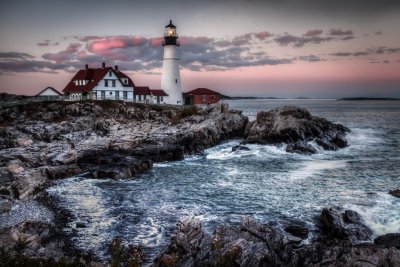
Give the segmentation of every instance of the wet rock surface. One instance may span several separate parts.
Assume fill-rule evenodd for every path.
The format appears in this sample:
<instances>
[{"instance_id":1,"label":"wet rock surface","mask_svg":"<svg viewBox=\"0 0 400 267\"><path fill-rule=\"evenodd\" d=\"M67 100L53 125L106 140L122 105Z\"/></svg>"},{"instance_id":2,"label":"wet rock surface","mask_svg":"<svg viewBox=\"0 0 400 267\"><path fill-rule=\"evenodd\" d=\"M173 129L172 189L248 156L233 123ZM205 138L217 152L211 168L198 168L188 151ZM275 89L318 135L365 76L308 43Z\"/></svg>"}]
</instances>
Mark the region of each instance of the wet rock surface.
<instances>
[{"instance_id":1,"label":"wet rock surface","mask_svg":"<svg viewBox=\"0 0 400 267\"><path fill-rule=\"evenodd\" d=\"M237 151L250 151L250 148L246 146L241 145L237 145L232 147L232 152Z\"/></svg>"},{"instance_id":2,"label":"wet rock surface","mask_svg":"<svg viewBox=\"0 0 400 267\"><path fill-rule=\"evenodd\" d=\"M259 112L255 121L249 123L246 128L245 139L246 143L274 144L287 143L287 152L293 152L305 154L313 154L317 152L316 148L308 143L313 141L326 150L336 150L347 146L347 141L344 135L351 130L340 124L335 124L323 118L312 116L306 109L295 107L288 106L277 108L273 110Z\"/></svg>"},{"instance_id":3,"label":"wet rock surface","mask_svg":"<svg viewBox=\"0 0 400 267\"><path fill-rule=\"evenodd\" d=\"M393 247L400 249L400 233L390 233L382 236L380 236L374 240L374 242L376 245L380 245L384 246L388 248Z\"/></svg>"},{"instance_id":4,"label":"wet rock surface","mask_svg":"<svg viewBox=\"0 0 400 267\"><path fill-rule=\"evenodd\" d=\"M396 197L400 198L400 189L395 189L397 190L390 190L389 193L391 195L395 197Z\"/></svg>"},{"instance_id":5,"label":"wet rock surface","mask_svg":"<svg viewBox=\"0 0 400 267\"><path fill-rule=\"evenodd\" d=\"M368 227L363 224L361 217L359 214L353 211L349 210L342 212L340 208L336 207L332 207L323 209L320 216L320 220L325 232L330 236L334 238L338 238L349 241L354 244L364 241L370 241L372 238L372 231Z\"/></svg>"},{"instance_id":6,"label":"wet rock surface","mask_svg":"<svg viewBox=\"0 0 400 267\"><path fill-rule=\"evenodd\" d=\"M293 227L284 231L270 225L261 223L250 217L245 217L239 225L222 225L217 227L212 234L205 233L198 219L190 217L182 218L178 223L169 245L155 259L152 266L397 266L400 262L400 251L394 247L385 247L370 243L364 243L354 244L348 234L332 235L331 226L343 233L349 228L345 224L356 224L362 229L367 228L359 219L359 215L353 211L337 212L338 208L330 208L323 211L320 219L324 227L321 228L321 234L310 242L302 242L308 233L303 227ZM294 237L289 231L297 235L302 237ZM329 216L329 221L325 218Z\"/></svg>"}]
</instances>

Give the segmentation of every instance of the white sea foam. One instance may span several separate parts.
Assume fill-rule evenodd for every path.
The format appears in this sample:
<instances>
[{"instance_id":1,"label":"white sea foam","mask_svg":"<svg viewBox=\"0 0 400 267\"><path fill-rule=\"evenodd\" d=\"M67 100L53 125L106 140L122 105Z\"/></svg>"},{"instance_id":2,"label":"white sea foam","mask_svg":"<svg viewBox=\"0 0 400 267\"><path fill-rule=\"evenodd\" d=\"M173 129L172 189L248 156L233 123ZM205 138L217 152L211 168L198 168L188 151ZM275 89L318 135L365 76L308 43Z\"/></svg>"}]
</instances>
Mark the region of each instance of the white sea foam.
<instances>
[{"instance_id":1,"label":"white sea foam","mask_svg":"<svg viewBox=\"0 0 400 267\"><path fill-rule=\"evenodd\" d=\"M345 168L347 164L345 160L312 160L301 163L300 164L299 168L293 170L288 173L288 177L293 180L305 179L308 178L312 177L316 175L320 175L323 171L328 170L343 168Z\"/></svg>"},{"instance_id":2,"label":"white sea foam","mask_svg":"<svg viewBox=\"0 0 400 267\"><path fill-rule=\"evenodd\" d=\"M275 158L280 157L283 155L290 155L286 151L286 144L274 145L267 145L251 144L245 145L251 150L242 150L232 151L232 147L239 144L236 142L230 142L220 146L212 149L206 150L206 158L210 160L228 160L236 158L248 157L265 158Z\"/></svg>"},{"instance_id":3,"label":"white sea foam","mask_svg":"<svg viewBox=\"0 0 400 267\"><path fill-rule=\"evenodd\" d=\"M384 142L384 141L381 137L383 133L380 130L367 128L352 128L351 131L346 137L350 146L355 146L360 145L367 146L377 144Z\"/></svg>"},{"instance_id":4,"label":"white sea foam","mask_svg":"<svg viewBox=\"0 0 400 267\"><path fill-rule=\"evenodd\" d=\"M378 193L376 196L376 202L374 206L365 206L353 204L347 204L343 206L346 208L351 209L357 212L361 215L364 220L366 225L371 228L376 236L383 235L389 233L396 233L400 232L400 201L386 193Z\"/></svg>"}]
</instances>

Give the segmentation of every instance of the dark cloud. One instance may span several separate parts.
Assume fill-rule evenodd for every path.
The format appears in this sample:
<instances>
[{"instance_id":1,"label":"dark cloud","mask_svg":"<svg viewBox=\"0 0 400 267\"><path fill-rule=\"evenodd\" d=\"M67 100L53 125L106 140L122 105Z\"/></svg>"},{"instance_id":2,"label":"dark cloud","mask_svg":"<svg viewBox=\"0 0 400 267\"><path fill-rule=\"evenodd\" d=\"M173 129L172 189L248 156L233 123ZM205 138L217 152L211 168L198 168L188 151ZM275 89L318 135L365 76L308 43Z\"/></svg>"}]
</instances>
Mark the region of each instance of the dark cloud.
<instances>
[{"instance_id":1,"label":"dark cloud","mask_svg":"<svg viewBox=\"0 0 400 267\"><path fill-rule=\"evenodd\" d=\"M370 54L367 52L336 52L338 53L333 53L329 55L340 57L344 57L355 56L355 57L362 56L366 56Z\"/></svg>"},{"instance_id":2,"label":"dark cloud","mask_svg":"<svg viewBox=\"0 0 400 267\"><path fill-rule=\"evenodd\" d=\"M82 46L82 44L78 43L71 43L65 50L55 53L47 53L42 55L42 58L48 60L53 61L59 64L68 61L72 60L75 56L75 55Z\"/></svg>"},{"instance_id":3,"label":"dark cloud","mask_svg":"<svg viewBox=\"0 0 400 267\"><path fill-rule=\"evenodd\" d=\"M231 41L225 40L221 40L213 42L212 46L213 44L213 46L222 47L226 47L231 45Z\"/></svg>"},{"instance_id":4,"label":"dark cloud","mask_svg":"<svg viewBox=\"0 0 400 267\"><path fill-rule=\"evenodd\" d=\"M98 40L102 38L103 37L98 36L90 35L86 36L71 36L75 39L83 42L86 42L94 40ZM67 38L69 37L64 37Z\"/></svg>"},{"instance_id":5,"label":"dark cloud","mask_svg":"<svg viewBox=\"0 0 400 267\"><path fill-rule=\"evenodd\" d=\"M286 32L284 35L279 35L273 39L277 43L282 46L286 46L291 45L294 47L302 47L306 44L312 43L313 44L317 44L325 42L334 41L345 41L354 39L353 31L350 30L332 29L329 31L328 35L322 36L323 30L318 29L314 29L308 31L301 36L295 36Z\"/></svg>"},{"instance_id":6,"label":"dark cloud","mask_svg":"<svg viewBox=\"0 0 400 267\"><path fill-rule=\"evenodd\" d=\"M22 59L20 60L29 59L35 58L33 56L27 53L13 52L0 52L0 60L17 59Z\"/></svg>"},{"instance_id":7,"label":"dark cloud","mask_svg":"<svg viewBox=\"0 0 400 267\"><path fill-rule=\"evenodd\" d=\"M45 40L42 42L37 43L38 46L49 46L50 44L50 40Z\"/></svg>"},{"instance_id":8,"label":"dark cloud","mask_svg":"<svg viewBox=\"0 0 400 267\"><path fill-rule=\"evenodd\" d=\"M322 34L323 32L323 30L317 29L313 29L315 30L311 30L307 31L304 35L303 33L303 36L310 37L318 36Z\"/></svg>"},{"instance_id":9,"label":"dark cloud","mask_svg":"<svg viewBox=\"0 0 400 267\"><path fill-rule=\"evenodd\" d=\"M373 48L365 50L366 51L348 52L339 52L330 54L331 56L344 57L348 57L353 56L355 57L372 55L387 54L391 54L398 53L400 52L400 48L376 47L378 48Z\"/></svg>"},{"instance_id":10,"label":"dark cloud","mask_svg":"<svg viewBox=\"0 0 400 267\"><path fill-rule=\"evenodd\" d=\"M329 32L329 35L338 36L349 35L353 35L353 31L351 30L334 29L333 29L332 28Z\"/></svg>"},{"instance_id":11,"label":"dark cloud","mask_svg":"<svg viewBox=\"0 0 400 267\"><path fill-rule=\"evenodd\" d=\"M292 45L295 47L301 47L308 43L312 43L317 44L334 40L336 39L332 37L322 37L318 36L306 37L299 37L289 34L285 34L285 35L274 38L274 41L278 43L279 45L283 46Z\"/></svg>"},{"instance_id":12,"label":"dark cloud","mask_svg":"<svg viewBox=\"0 0 400 267\"><path fill-rule=\"evenodd\" d=\"M17 59L13 59L8 61L0 61L0 73L5 74L19 72L37 72L54 73L58 70L65 70L71 67L65 64L56 64L48 61L34 60L22 59L24 60Z\"/></svg>"},{"instance_id":13,"label":"dark cloud","mask_svg":"<svg viewBox=\"0 0 400 267\"><path fill-rule=\"evenodd\" d=\"M340 39L344 41L355 39L355 37L353 36L347 36Z\"/></svg>"},{"instance_id":14,"label":"dark cloud","mask_svg":"<svg viewBox=\"0 0 400 267\"><path fill-rule=\"evenodd\" d=\"M298 60L312 62L324 61L318 56L313 55L309 55L307 56L300 56L299 55Z\"/></svg>"},{"instance_id":15,"label":"dark cloud","mask_svg":"<svg viewBox=\"0 0 400 267\"><path fill-rule=\"evenodd\" d=\"M368 52L376 54L391 54L400 52L400 48L396 48L380 47L376 47L378 48L374 48L368 49Z\"/></svg>"}]
</instances>

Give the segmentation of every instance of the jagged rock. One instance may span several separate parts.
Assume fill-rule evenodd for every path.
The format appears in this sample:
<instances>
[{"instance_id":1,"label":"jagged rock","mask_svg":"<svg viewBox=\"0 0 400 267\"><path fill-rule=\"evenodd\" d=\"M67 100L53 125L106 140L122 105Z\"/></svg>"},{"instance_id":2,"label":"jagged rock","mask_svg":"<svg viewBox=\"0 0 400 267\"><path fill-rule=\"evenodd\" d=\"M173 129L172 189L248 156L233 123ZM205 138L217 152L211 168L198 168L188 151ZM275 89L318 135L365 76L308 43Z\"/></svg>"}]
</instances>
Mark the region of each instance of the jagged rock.
<instances>
[{"instance_id":1,"label":"jagged rock","mask_svg":"<svg viewBox=\"0 0 400 267\"><path fill-rule=\"evenodd\" d=\"M263 111L259 112L255 121L247 125L245 134L247 143L276 144L284 143L288 144L287 152L291 152L311 154L317 152L308 142L315 140L315 142L326 150L334 150L348 146L344 135L351 130L342 125L333 123L323 118L312 116L306 109L295 107L285 106L267 112Z\"/></svg>"},{"instance_id":2,"label":"jagged rock","mask_svg":"<svg viewBox=\"0 0 400 267\"><path fill-rule=\"evenodd\" d=\"M241 145L237 145L232 147L232 152L237 151L242 151L240 150L245 151L249 151L250 149L249 147Z\"/></svg>"},{"instance_id":3,"label":"jagged rock","mask_svg":"<svg viewBox=\"0 0 400 267\"><path fill-rule=\"evenodd\" d=\"M0 214L7 212L9 212L11 210L12 206L11 202L7 200L4 200L0 199Z\"/></svg>"},{"instance_id":4,"label":"jagged rock","mask_svg":"<svg viewBox=\"0 0 400 267\"><path fill-rule=\"evenodd\" d=\"M275 228L259 222L249 217L245 217L239 225L223 225L217 226L214 232L210 235L202 231L200 221L194 218L184 218L178 224L170 243L156 258L151 266L294 266L397 266L400 262L400 250L393 247L388 249L371 243L355 244L346 239L324 239L324 237L317 238L310 244L301 244L302 238L296 237L290 234L286 234ZM328 220L339 230L346 226L344 221L353 224L361 224L359 215L353 211L337 212L336 208L324 210L320 217L330 215L333 219ZM297 225L289 231L298 232L304 236L305 230Z\"/></svg>"},{"instance_id":5,"label":"jagged rock","mask_svg":"<svg viewBox=\"0 0 400 267\"><path fill-rule=\"evenodd\" d=\"M286 226L285 231L293 235L294 236L299 237L303 239L307 238L308 236L309 230L305 227L298 225L291 225L287 227Z\"/></svg>"},{"instance_id":6,"label":"jagged rock","mask_svg":"<svg viewBox=\"0 0 400 267\"><path fill-rule=\"evenodd\" d=\"M400 248L400 233L391 233L377 237L374 241L375 244L384 246L388 248L393 247Z\"/></svg>"},{"instance_id":7,"label":"jagged rock","mask_svg":"<svg viewBox=\"0 0 400 267\"><path fill-rule=\"evenodd\" d=\"M311 145L305 141L298 141L292 144L288 144L286 148L286 152L304 154L313 154L317 153L317 150Z\"/></svg>"},{"instance_id":8,"label":"jagged rock","mask_svg":"<svg viewBox=\"0 0 400 267\"><path fill-rule=\"evenodd\" d=\"M395 197L396 197L400 198L400 189L395 189L397 190L390 190L389 193L391 195Z\"/></svg>"},{"instance_id":9,"label":"jagged rock","mask_svg":"<svg viewBox=\"0 0 400 267\"><path fill-rule=\"evenodd\" d=\"M25 221L13 227L9 227L1 231L0 236L0 242L5 253L12 255L16 255L22 251L25 256L38 257L49 257L60 258L63 254L60 249L59 240L51 239L49 233L50 225L37 221Z\"/></svg>"},{"instance_id":10,"label":"jagged rock","mask_svg":"<svg viewBox=\"0 0 400 267\"><path fill-rule=\"evenodd\" d=\"M356 243L362 241L367 241L372 239L372 231L366 226L361 222L361 218L359 214L354 211L347 210L343 214L340 209L336 207L330 208L324 208L321 213L320 220L326 233L333 238L337 238L351 241L352 243Z\"/></svg>"}]
</instances>

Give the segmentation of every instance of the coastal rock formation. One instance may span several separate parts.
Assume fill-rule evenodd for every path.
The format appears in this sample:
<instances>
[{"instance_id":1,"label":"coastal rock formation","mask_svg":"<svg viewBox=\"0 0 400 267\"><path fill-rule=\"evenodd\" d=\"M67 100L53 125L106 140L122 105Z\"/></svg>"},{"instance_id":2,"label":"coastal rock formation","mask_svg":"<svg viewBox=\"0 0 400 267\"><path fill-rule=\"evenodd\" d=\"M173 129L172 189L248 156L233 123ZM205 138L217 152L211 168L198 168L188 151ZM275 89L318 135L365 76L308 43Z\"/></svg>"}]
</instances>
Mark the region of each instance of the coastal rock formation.
<instances>
[{"instance_id":1,"label":"coastal rock formation","mask_svg":"<svg viewBox=\"0 0 400 267\"><path fill-rule=\"evenodd\" d=\"M47 198L45 189L53 179L60 179L78 175L88 178L126 178L134 176L151 169L154 162L182 160L185 154L201 153L205 149L215 145L228 138L243 136L248 119L238 111L229 110L226 106L218 106L204 110L193 108L166 107L117 101L91 101L69 102L40 102L23 104L0 108L0 213L7 214L18 199L23 200ZM43 243L42 233L53 226L37 222L27 223L0 230L1 242L0 259L6 252L6 259L20 257L12 253L19 243L13 239L16 235L27 241L29 250L20 250L26 257L32 258L36 250L41 250L36 255L46 262L50 257L57 258L62 254L63 248L57 249L61 254L51 254L51 243ZM25 235L25 230L29 232L30 236Z\"/></svg>"},{"instance_id":2,"label":"coastal rock formation","mask_svg":"<svg viewBox=\"0 0 400 267\"><path fill-rule=\"evenodd\" d=\"M342 213L339 207L332 207L323 209L320 216L320 220L325 232L330 236L335 238L339 238L344 240L348 240L355 244L361 241L370 241L372 238L372 231L362 223L361 216L357 213L351 210L347 210Z\"/></svg>"},{"instance_id":3,"label":"coastal rock formation","mask_svg":"<svg viewBox=\"0 0 400 267\"><path fill-rule=\"evenodd\" d=\"M274 144L287 143L287 152L292 152L308 154L313 154L317 152L316 148L308 142L314 141L325 150L336 150L347 146L347 141L344 135L351 130L340 124L335 124L323 118L313 116L305 109L296 107L286 106L274 109L267 112L263 111L259 112L255 121L249 122L246 128L245 139L246 143Z\"/></svg>"},{"instance_id":4,"label":"coastal rock formation","mask_svg":"<svg viewBox=\"0 0 400 267\"><path fill-rule=\"evenodd\" d=\"M213 233L209 234L202 230L201 222L197 218L185 217L180 220L168 246L158 255L152 266L323 266L397 266L400 262L400 251L393 246L387 248L369 243L353 244L348 234L332 235L332 226L340 232L345 232L349 229L346 224L355 224L361 228L368 228L361 223L358 213L351 211L346 211L342 214L336 207L323 210L321 217L322 223L330 227L323 227L321 235L310 243L301 242L307 236L303 228L301 237L296 237L276 227L261 223L249 217L245 217L239 225L229 226L222 225L217 227Z\"/></svg>"},{"instance_id":5,"label":"coastal rock formation","mask_svg":"<svg viewBox=\"0 0 400 267\"><path fill-rule=\"evenodd\" d=\"M0 128L0 176L1 182L0 195L6 199L24 199L31 198L45 187L49 179L59 179L83 173L88 177L101 178L122 178L131 177L151 169L153 162L176 160L181 160L185 154L200 153L205 149L231 137L242 136L248 119L238 111L230 111L219 106L202 111L195 108L186 109L112 101L90 101L86 102L43 102L0 108L0 120L3 124Z\"/></svg>"}]
</instances>

